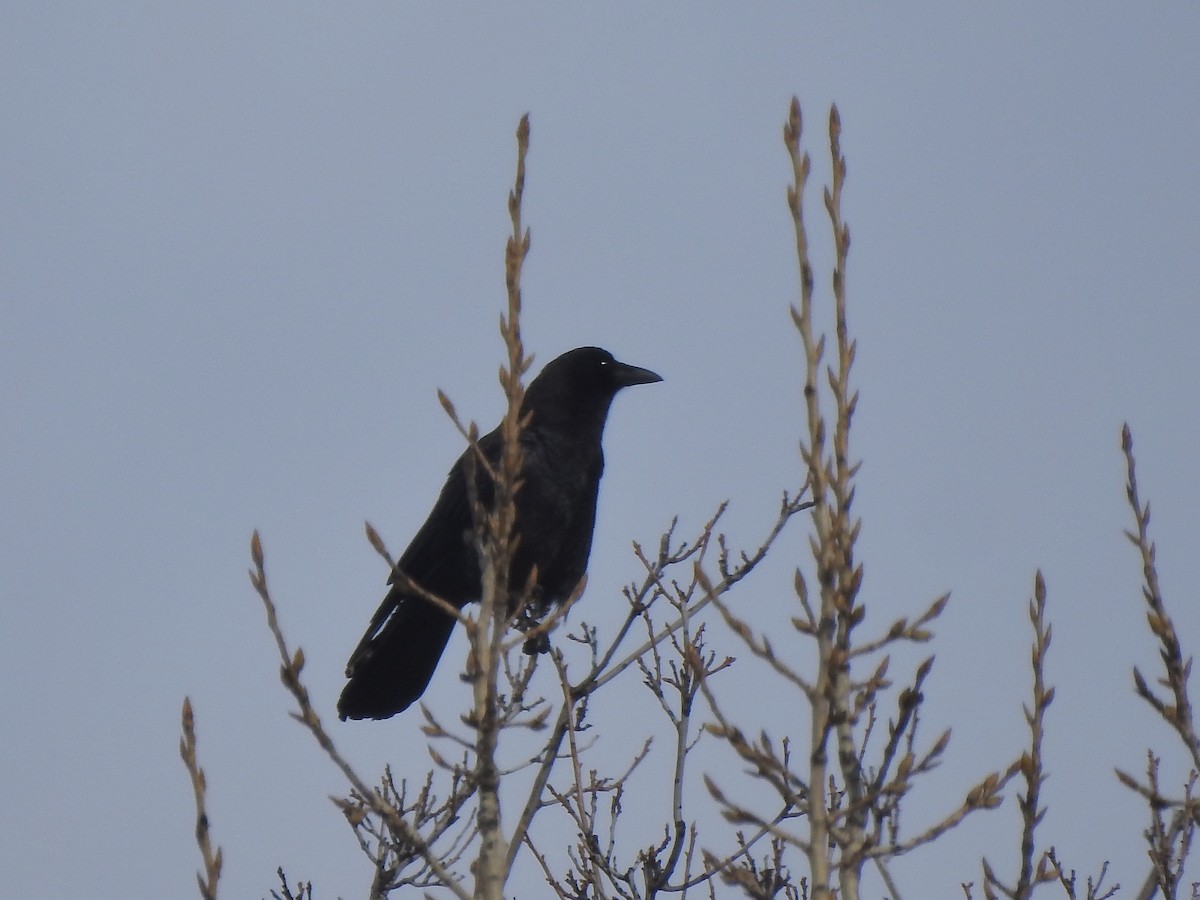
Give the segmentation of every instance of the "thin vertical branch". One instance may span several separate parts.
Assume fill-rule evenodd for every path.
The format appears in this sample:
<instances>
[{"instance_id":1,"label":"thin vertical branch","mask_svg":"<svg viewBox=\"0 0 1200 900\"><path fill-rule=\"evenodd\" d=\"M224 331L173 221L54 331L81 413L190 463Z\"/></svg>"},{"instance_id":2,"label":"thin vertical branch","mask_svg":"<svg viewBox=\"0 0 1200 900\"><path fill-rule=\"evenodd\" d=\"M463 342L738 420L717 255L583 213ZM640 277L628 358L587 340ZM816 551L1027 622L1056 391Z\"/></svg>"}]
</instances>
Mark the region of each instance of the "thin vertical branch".
<instances>
[{"instance_id":1,"label":"thin vertical branch","mask_svg":"<svg viewBox=\"0 0 1200 900\"><path fill-rule=\"evenodd\" d=\"M803 124L798 98L793 97L784 129L784 141L792 164L793 182L787 189L787 200L793 221L800 278L800 306L790 308L793 321L800 335L805 361L804 395L808 428L808 441L800 443L801 456L808 469L808 481L814 505L811 512L816 535L812 542L821 594L819 617L815 631L818 649L817 672L811 704L812 710L807 807L811 839L807 842L811 884L814 900L827 900L832 896L830 864L827 853L831 823L827 807L828 761L826 744L831 715L829 699L833 651L832 581L833 561L827 554L831 524L828 503L829 472L825 459L825 422L821 412L818 388L818 374L824 350L824 338L814 336L812 309L814 280L803 213L803 196L811 165L809 154L800 150Z\"/></svg>"},{"instance_id":2,"label":"thin vertical branch","mask_svg":"<svg viewBox=\"0 0 1200 900\"><path fill-rule=\"evenodd\" d=\"M1134 514L1136 531L1125 531L1128 538L1139 551L1143 570L1143 598L1147 607L1147 621L1151 631L1159 642L1164 674L1159 683L1171 693L1171 701L1161 700L1149 686L1138 669L1134 670L1136 692L1168 722L1181 738L1192 760L1192 766L1200 772L1200 742L1195 729L1187 682L1191 671L1191 659L1184 659L1181 644L1172 619L1168 613L1159 582L1156 563L1156 547L1149 537L1150 507L1148 502L1143 506L1139 497L1131 431L1126 423L1122 430L1122 447L1127 469L1126 498Z\"/></svg>"},{"instance_id":3,"label":"thin vertical branch","mask_svg":"<svg viewBox=\"0 0 1200 900\"><path fill-rule=\"evenodd\" d=\"M473 643L479 674L475 681L474 701L476 736L476 777L479 793L478 819L481 842L476 868L476 896L488 900L502 900L509 867L509 846L502 829L497 752L500 724L497 718L498 690L505 633L516 607L509 576L517 539L515 522L522 456L520 443L521 409L524 393L522 379L531 362L525 357L520 328L521 298L520 275L530 244L530 232L522 226L521 209L525 179L525 162L530 136L529 117L523 115L517 130L517 171L508 202L513 231L506 242L505 279L508 302L506 314L501 316L500 329L507 351L507 365L500 369L500 382L508 402L501 426L502 453L491 510L485 514L486 527L476 515L476 529L482 564L482 597L478 637Z\"/></svg>"},{"instance_id":4,"label":"thin vertical branch","mask_svg":"<svg viewBox=\"0 0 1200 900\"><path fill-rule=\"evenodd\" d=\"M1040 789L1047 777L1044 771L1042 753L1045 714L1054 698L1055 688L1045 684L1045 663L1052 636L1052 627L1045 619L1046 589L1042 572L1038 570L1035 577L1034 599L1029 603L1029 616L1034 629L1034 641L1031 656L1032 669L1034 677L1033 696L1033 708L1025 707L1024 713L1030 732L1030 748L1020 761L1021 772L1026 784L1025 795L1018 800L1023 822L1021 846L1021 866L1015 893L1016 900L1029 900L1037 883L1054 875L1043 871L1035 873L1036 827L1044 818L1046 810L1040 807Z\"/></svg>"},{"instance_id":5,"label":"thin vertical branch","mask_svg":"<svg viewBox=\"0 0 1200 900\"><path fill-rule=\"evenodd\" d=\"M209 824L206 809L206 778L198 763L193 711L189 698L185 697L182 709L182 736L180 742L180 754L190 776L194 793L196 809L195 835L204 866L204 873L197 872L197 882L202 900L216 900L223 859L221 848L213 849L209 831Z\"/></svg>"},{"instance_id":6,"label":"thin vertical branch","mask_svg":"<svg viewBox=\"0 0 1200 900\"><path fill-rule=\"evenodd\" d=\"M1033 678L1032 707L1024 706L1023 710L1030 734L1030 745L1009 773L1020 772L1025 782L1025 791L1018 801L1022 822L1020 853L1020 868L1014 888L1003 884L986 858L982 860L984 894L987 899L1001 895L1015 900L1029 900L1038 885L1061 877L1053 850L1038 856L1036 846L1036 830L1047 810L1040 806L1040 790L1046 779L1043 762L1043 749L1045 715L1054 698L1055 689L1045 685L1045 666L1053 630L1046 618L1046 588L1042 573L1039 569L1035 574L1034 597L1029 601L1028 613L1034 632L1031 660Z\"/></svg>"},{"instance_id":7,"label":"thin vertical branch","mask_svg":"<svg viewBox=\"0 0 1200 900\"><path fill-rule=\"evenodd\" d=\"M1150 506L1139 499L1131 429L1126 423L1122 428L1121 445L1126 464L1126 499L1134 515L1135 529L1124 532L1140 554L1143 573L1142 595L1146 606L1147 624L1158 642L1163 671L1156 684L1169 695L1164 698L1150 685L1137 667L1133 669L1135 692L1176 731L1191 759L1192 771L1186 782L1182 799L1165 796L1160 789L1157 755L1150 751L1146 780L1142 782L1121 770L1116 770L1117 779L1144 798L1150 808L1151 826L1145 833L1152 868L1138 897L1149 897L1158 889L1169 900L1175 896L1186 859L1191 849L1191 839L1200 817L1200 803L1193 796L1194 785L1200 771L1200 742L1195 727L1188 686L1192 660L1184 657L1182 646L1162 593L1157 572L1155 544L1149 538ZM1175 810L1168 824L1164 818L1164 809Z\"/></svg>"},{"instance_id":8,"label":"thin vertical branch","mask_svg":"<svg viewBox=\"0 0 1200 900\"><path fill-rule=\"evenodd\" d=\"M835 257L832 276L837 354L837 366L826 371L836 409L833 443L834 476L832 486L835 508L830 536L836 575L836 589L833 599L837 619L835 660L839 663L831 674L839 763L847 801L845 854L852 862L868 844L867 828L868 820L867 783L860 766L854 731L857 718L854 714L848 661L853 648L852 631L863 619L856 602L863 575L862 566L854 563L854 545L861 525L852 515L854 492L853 479L860 466L850 460L850 428L859 397L849 384L857 344L850 338L846 310L846 268L851 236L840 209L847 168L840 144L841 120L836 106L831 107L829 116L829 142L832 168L831 183L824 193L824 201L834 240ZM839 880L844 896L857 896L861 863L842 865Z\"/></svg>"}]
</instances>

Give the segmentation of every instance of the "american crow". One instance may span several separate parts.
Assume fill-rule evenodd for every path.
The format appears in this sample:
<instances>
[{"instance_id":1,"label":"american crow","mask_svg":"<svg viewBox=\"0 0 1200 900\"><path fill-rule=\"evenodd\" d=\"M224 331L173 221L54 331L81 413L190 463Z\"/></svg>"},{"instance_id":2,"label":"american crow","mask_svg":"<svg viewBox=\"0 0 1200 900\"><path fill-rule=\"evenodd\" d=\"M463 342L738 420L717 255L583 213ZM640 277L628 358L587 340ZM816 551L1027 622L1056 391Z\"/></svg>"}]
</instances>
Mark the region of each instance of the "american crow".
<instances>
[{"instance_id":1,"label":"american crow","mask_svg":"<svg viewBox=\"0 0 1200 900\"><path fill-rule=\"evenodd\" d=\"M526 390L521 413L532 416L520 436L523 457L519 488L515 496L517 545L508 580L513 591L523 589L534 564L538 568L534 596L542 608L565 601L585 572L593 534L598 488L604 465L601 438L611 400L625 386L662 381L655 372L618 362L607 350L585 346L568 352L548 363ZM341 719L387 718L406 709L424 692L453 630L455 619L426 599L404 587L394 572L388 583L393 585L350 658L346 671L348 679L337 708ZM396 565L414 583L460 608L481 598L481 571L473 540L473 527L467 485L470 448L456 461L430 515ZM503 446L499 427L478 441L487 460L498 465ZM476 466L478 496L485 505L492 501L492 485L482 466Z\"/></svg>"}]
</instances>

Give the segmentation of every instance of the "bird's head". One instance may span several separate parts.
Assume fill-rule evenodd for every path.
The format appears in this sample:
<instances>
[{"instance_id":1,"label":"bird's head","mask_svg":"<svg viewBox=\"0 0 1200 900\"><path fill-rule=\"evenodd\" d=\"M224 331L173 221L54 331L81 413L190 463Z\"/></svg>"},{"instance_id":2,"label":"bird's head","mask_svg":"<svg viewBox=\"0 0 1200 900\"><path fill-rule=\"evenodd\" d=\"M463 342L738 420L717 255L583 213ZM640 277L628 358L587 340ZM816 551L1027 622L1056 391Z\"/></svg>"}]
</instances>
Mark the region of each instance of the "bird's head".
<instances>
[{"instance_id":1,"label":"bird's head","mask_svg":"<svg viewBox=\"0 0 1200 900\"><path fill-rule=\"evenodd\" d=\"M598 418L601 426L613 397L624 387L662 381L661 376L647 369L620 362L604 349L593 347L581 347L564 353L547 364L527 388L523 409L534 413L534 424L569 418Z\"/></svg>"}]
</instances>

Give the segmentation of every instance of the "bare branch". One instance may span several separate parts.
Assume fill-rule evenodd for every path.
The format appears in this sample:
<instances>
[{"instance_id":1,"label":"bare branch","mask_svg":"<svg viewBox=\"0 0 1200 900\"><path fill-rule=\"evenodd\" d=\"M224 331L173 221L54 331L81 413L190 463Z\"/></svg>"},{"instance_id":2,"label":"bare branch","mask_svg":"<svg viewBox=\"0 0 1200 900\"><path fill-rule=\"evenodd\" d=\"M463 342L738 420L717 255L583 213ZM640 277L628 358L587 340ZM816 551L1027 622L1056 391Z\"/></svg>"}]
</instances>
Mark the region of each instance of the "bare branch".
<instances>
[{"instance_id":1,"label":"bare branch","mask_svg":"<svg viewBox=\"0 0 1200 900\"><path fill-rule=\"evenodd\" d=\"M384 821L387 825L437 876L440 882L462 900L469 900L470 895L444 866L438 855L401 815L397 809L369 787L339 752L314 709L307 689L300 678L305 658L300 648L293 653L288 647L278 622L276 608L268 589L261 541L256 530L251 540L251 553L254 566L249 573L251 582L263 602L269 630L274 638L281 662L280 678L296 702L300 712L291 715L307 728L326 755L342 773L362 802Z\"/></svg>"},{"instance_id":2,"label":"bare branch","mask_svg":"<svg viewBox=\"0 0 1200 900\"><path fill-rule=\"evenodd\" d=\"M204 873L197 873L197 881L202 900L216 900L223 859L221 848L212 849L206 805L206 778L197 758L193 711L189 698L185 697L182 708L182 737L180 743L180 754L189 774L193 787L196 809L195 837L201 853Z\"/></svg>"}]
</instances>

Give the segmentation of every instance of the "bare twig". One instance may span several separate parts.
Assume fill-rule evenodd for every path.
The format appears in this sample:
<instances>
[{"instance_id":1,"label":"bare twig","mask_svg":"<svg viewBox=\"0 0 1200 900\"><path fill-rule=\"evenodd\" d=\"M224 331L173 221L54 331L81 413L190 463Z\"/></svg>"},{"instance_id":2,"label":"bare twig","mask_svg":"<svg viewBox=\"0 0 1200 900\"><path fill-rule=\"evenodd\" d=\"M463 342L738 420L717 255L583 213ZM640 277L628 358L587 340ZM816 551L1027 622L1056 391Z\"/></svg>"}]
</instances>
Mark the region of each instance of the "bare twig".
<instances>
[{"instance_id":1,"label":"bare twig","mask_svg":"<svg viewBox=\"0 0 1200 900\"><path fill-rule=\"evenodd\" d=\"M1158 577L1155 546L1149 537L1150 506L1141 502L1137 485L1132 433L1127 424L1122 427L1121 446L1126 465L1126 499L1134 515L1135 529L1126 531L1126 535L1139 552L1143 573L1142 597L1146 605L1147 624L1158 642L1163 674L1157 680L1158 688L1168 692L1165 698L1151 686L1137 667L1133 669L1135 691L1177 734L1191 759L1192 771L1186 780L1183 797L1166 797L1159 787L1159 760L1153 752L1149 752L1146 781L1141 781L1119 769L1115 773L1121 783L1140 794L1148 803L1151 818L1150 827L1145 833L1152 868L1138 896L1148 898L1158 889L1170 900L1176 896L1186 860L1190 852L1195 829L1200 822L1200 802L1192 794L1200 770L1200 739L1196 732L1188 684L1192 663L1191 657L1184 658L1181 642L1165 603ZM1164 811L1172 810L1169 822L1164 818Z\"/></svg>"},{"instance_id":2,"label":"bare twig","mask_svg":"<svg viewBox=\"0 0 1200 900\"><path fill-rule=\"evenodd\" d=\"M528 114L518 125L516 177L508 201L512 232L506 244L505 273L508 307L499 324L509 359L498 375L508 404L500 428L502 440L501 459L493 480L493 501L490 509L484 510L477 497L473 498L476 543L481 560L482 590L479 630L473 635L472 651L479 669L474 681L475 777L479 793L478 821L481 841L475 868L477 896L486 900L501 900L510 867L511 845L502 828L499 792L501 779L497 756L501 724L498 717L498 680L505 654L503 644L511 616L525 604L523 596L517 603L510 595L510 569L518 538L516 531L516 494L520 486L523 377L532 362L525 356L520 328L521 298L520 275L530 244L530 232L522 226L521 211L530 130ZM536 573L530 572L530 586Z\"/></svg>"},{"instance_id":3,"label":"bare twig","mask_svg":"<svg viewBox=\"0 0 1200 900\"><path fill-rule=\"evenodd\" d=\"M1002 883L985 857L983 867L985 896L992 897L997 892L1013 900L1029 900L1039 884L1060 879L1060 874L1049 852L1038 854L1036 846L1036 830L1047 810L1040 806L1040 790L1046 779L1042 755L1045 715L1054 698L1055 688L1045 685L1045 666L1053 630L1046 618L1046 590L1044 578L1040 570L1035 574L1033 599L1029 603L1029 617L1034 630L1031 664L1033 675L1032 707L1024 706L1024 714L1030 733L1029 747L1022 755L1017 765L1025 783L1025 791L1018 801L1022 823L1020 850L1020 869L1014 886L1010 887Z\"/></svg>"},{"instance_id":4,"label":"bare twig","mask_svg":"<svg viewBox=\"0 0 1200 900\"><path fill-rule=\"evenodd\" d=\"M1164 673L1158 684L1170 692L1170 700L1161 699L1150 687L1139 670L1134 668L1135 689L1138 695L1155 709L1178 734L1191 758L1193 768L1200 771L1200 740L1195 729L1187 683L1191 669L1192 658L1184 659L1181 644L1173 622L1167 611L1159 583L1155 557L1156 547L1149 538L1150 504L1142 505L1138 494L1132 436L1129 426L1125 425L1122 432L1122 446L1127 468L1126 497L1135 517L1135 531L1126 531L1126 535L1138 550L1142 563L1144 581L1143 598L1147 606L1147 623L1160 644L1160 657L1164 666Z\"/></svg>"},{"instance_id":5,"label":"bare twig","mask_svg":"<svg viewBox=\"0 0 1200 900\"><path fill-rule=\"evenodd\" d=\"M444 866L439 856L425 839L404 819L396 808L368 786L340 753L322 723L312 704L308 691L300 678L304 663L304 652L298 648L294 653L289 649L278 622L276 608L268 590L261 539L255 530L251 543L251 553L254 566L249 573L251 582L263 602L269 629L275 641L281 662L280 678L296 702L300 711L290 715L307 728L326 755L342 773L359 798L369 809L383 820L405 847L410 848L414 857L419 857L435 874L441 883L462 900L469 900L470 895L455 876ZM348 807L341 803L344 810Z\"/></svg>"},{"instance_id":6,"label":"bare twig","mask_svg":"<svg viewBox=\"0 0 1200 900\"><path fill-rule=\"evenodd\" d=\"M221 848L213 849L209 831L209 823L206 808L206 778L197 758L193 711L189 698L185 697L182 708L182 736L180 742L180 754L191 779L196 807L195 837L201 853L204 871L197 873L197 882L202 900L216 900L223 859Z\"/></svg>"}]
</instances>

